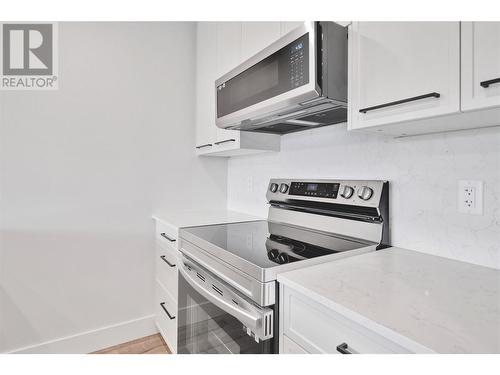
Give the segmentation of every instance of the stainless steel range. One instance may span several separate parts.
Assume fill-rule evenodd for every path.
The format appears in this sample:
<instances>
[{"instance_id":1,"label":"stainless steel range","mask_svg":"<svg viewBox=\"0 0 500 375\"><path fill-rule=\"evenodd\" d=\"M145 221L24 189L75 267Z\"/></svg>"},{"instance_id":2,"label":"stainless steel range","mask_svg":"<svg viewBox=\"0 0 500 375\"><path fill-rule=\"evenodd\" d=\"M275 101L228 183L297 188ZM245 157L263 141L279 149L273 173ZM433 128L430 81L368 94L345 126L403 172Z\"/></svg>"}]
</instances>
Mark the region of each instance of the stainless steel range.
<instances>
[{"instance_id":1,"label":"stainless steel range","mask_svg":"<svg viewBox=\"0 0 500 375\"><path fill-rule=\"evenodd\" d=\"M389 223L388 216L388 181L271 179L266 196L270 205L267 220L186 228L180 231L181 251L179 270L178 353L274 353L277 349L278 291L276 277L278 273L368 252L388 246Z\"/></svg>"}]
</instances>

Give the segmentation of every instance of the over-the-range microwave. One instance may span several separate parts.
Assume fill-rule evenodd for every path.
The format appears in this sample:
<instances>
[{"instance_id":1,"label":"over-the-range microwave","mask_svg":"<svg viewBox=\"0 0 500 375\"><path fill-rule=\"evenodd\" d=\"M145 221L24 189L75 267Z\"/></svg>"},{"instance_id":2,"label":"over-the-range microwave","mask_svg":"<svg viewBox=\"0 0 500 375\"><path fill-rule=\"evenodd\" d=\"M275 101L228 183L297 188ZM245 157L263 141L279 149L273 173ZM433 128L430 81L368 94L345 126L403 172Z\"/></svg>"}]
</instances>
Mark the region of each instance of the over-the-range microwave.
<instances>
[{"instance_id":1,"label":"over-the-range microwave","mask_svg":"<svg viewBox=\"0 0 500 375\"><path fill-rule=\"evenodd\" d=\"M217 127L247 131L283 134L343 122L347 120L347 28L333 22L306 22L215 81L216 123Z\"/></svg>"}]
</instances>

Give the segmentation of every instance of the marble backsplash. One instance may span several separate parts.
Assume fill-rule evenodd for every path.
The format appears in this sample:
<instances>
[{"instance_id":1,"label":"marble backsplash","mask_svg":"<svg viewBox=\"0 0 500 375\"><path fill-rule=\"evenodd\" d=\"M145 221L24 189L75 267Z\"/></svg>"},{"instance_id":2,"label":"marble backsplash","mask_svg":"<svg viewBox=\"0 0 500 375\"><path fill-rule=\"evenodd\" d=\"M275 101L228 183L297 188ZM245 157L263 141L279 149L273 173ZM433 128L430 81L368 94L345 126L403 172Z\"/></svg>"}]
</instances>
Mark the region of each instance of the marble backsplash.
<instances>
[{"instance_id":1,"label":"marble backsplash","mask_svg":"<svg viewBox=\"0 0 500 375\"><path fill-rule=\"evenodd\" d=\"M396 139L371 133L347 132L345 124L282 136L281 152L231 158L228 165L228 208L266 216L267 210L265 194L269 179L275 177L361 179L385 179L390 181L390 212L392 245L500 269L500 127L453 132ZM469 215L458 212L458 181L462 179L482 180L484 184L484 215Z\"/></svg>"}]
</instances>

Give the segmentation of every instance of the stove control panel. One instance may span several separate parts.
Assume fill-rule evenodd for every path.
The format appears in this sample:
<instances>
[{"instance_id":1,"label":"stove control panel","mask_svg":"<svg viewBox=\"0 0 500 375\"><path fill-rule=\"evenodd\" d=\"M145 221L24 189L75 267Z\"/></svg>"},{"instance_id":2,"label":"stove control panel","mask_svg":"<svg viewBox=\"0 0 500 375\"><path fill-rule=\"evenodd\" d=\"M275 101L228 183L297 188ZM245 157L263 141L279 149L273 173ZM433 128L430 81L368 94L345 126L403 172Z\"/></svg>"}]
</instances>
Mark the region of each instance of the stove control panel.
<instances>
[{"instance_id":1,"label":"stove control panel","mask_svg":"<svg viewBox=\"0 0 500 375\"><path fill-rule=\"evenodd\" d=\"M294 200L311 201L372 207L378 207L385 181L367 180L327 180L277 179L272 179L268 186L267 196L268 201L281 201Z\"/></svg>"},{"instance_id":2,"label":"stove control panel","mask_svg":"<svg viewBox=\"0 0 500 375\"><path fill-rule=\"evenodd\" d=\"M336 199L339 191L340 185L339 183L331 183L309 182L292 182L290 188L290 195L307 196L312 197L325 198L329 198Z\"/></svg>"}]
</instances>

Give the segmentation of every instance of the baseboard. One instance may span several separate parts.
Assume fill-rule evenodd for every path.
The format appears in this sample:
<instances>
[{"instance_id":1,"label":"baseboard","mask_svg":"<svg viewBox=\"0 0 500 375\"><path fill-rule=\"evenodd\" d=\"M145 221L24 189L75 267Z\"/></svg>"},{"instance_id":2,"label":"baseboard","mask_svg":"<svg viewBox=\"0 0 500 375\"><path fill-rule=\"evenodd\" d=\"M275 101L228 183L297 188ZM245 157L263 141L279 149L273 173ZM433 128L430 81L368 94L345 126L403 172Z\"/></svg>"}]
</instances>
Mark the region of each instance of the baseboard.
<instances>
[{"instance_id":1,"label":"baseboard","mask_svg":"<svg viewBox=\"0 0 500 375\"><path fill-rule=\"evenodd\" d=\"M138 319L132 320L86 332L18 349L8 352L19 354L76 354L89 353L153 334L158 333L154 320L154 315L150 315Z\"/></svg>"}]
</instances>

